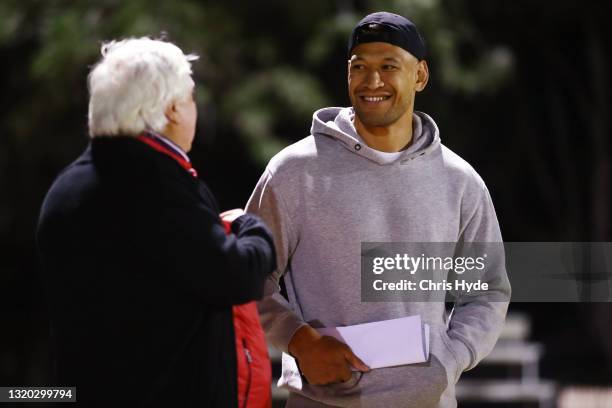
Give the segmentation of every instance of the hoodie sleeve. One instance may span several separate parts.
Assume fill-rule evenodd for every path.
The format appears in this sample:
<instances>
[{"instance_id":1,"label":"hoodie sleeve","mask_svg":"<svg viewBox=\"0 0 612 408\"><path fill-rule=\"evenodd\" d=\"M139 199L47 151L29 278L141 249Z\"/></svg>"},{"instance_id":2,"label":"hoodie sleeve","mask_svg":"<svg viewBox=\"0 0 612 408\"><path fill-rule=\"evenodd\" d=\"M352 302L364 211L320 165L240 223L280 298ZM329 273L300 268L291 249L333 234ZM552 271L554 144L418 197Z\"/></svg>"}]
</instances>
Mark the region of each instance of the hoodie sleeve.
<instances>
[{"instance_id":1,"label":"hoodie sleeve","mask_svg":"<svg viewBox=\"0 0 612 408\"><path fill-rule=\"evenodd\" d=\"M505 267L505 261L501 234L492 201L486 186L482 182L478 192L474 194L476 200L465 199L473 202L463 221L463 213L458 245L469 246L469 243L481 243L495 254L487 259L485 268L479 278L483 282L488 282L488 291L477 291L473 294L464 292L454 294L457 299L451 316L448 334L454 349L458 362L459 373L472 368L492 350L502 330L510 298L511 290Z\"/></svg>"},{"instance_id":2,"label":"hoodie sleeve","mask_svg":"<svg viewBox=\"0 0 612 408\"><path fill-rule=\"evenodd\" d=\"M293 309L287 300L281 295L279 281L289 267L291 255L297 244L297 235L291 222L292 218L285 203L274 187L272 174L268 168L260 179L246 206L246 211L258 215L272 231L277 257L277 269L270 275L265 283L263 299L258 302L258 309L263 327L265 332L267 341L279 350L288 353L288 345L295 332L306 324L302 319Z\"/></svg>"}]
</instances>

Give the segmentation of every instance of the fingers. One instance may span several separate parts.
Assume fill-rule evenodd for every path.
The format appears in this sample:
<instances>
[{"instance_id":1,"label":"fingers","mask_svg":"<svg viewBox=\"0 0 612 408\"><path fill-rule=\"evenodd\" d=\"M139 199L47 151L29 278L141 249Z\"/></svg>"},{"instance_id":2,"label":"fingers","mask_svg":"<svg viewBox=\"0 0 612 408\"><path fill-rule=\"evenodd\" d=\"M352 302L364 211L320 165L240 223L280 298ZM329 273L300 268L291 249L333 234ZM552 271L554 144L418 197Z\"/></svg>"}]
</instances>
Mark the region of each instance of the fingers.
<instances>
[{"instance_id":1,"label":"fingers","mask_svg":"<svg viewBox=\"0 0 612 408\"><path fill-rule=\"evenodd\" d=\"M239 208L235 208L235 209L228 210L221 213L220 215L221 217L235 215L244 213L244 210Z\"/></svg>"},{"instance_id":2,"label":"fingers","mask_svg":"<svg viewBox=\"0 0 612 408\"><path fill-rule=\"evenodd\" d=\"M349 381L352 377L352 367L362 372L367 372L371 370L362 360L353 353L350 347L333 337L327 336L320 336L313 339L304 336L308 334L308 330L299 329L303 332L298 331L290 343L289 349L298 360L303 374L309 382L314 385L322 385ZM303 343L304 338L309 338L309 342Z\"/></svg>"},{"instance_id":3,"label":"fingers","mask_svg":"<svg viewBox=\"0 0 612 408\"><path fill-rule=\"evenodd\" d=\"M342 372L340 376L340 380L341 382L345 382L350 380L352 376L352 372L350 368L350 366L346 365L345 366L342 370Z\"/></svg>"},{"instance_id":4,"label":"fingers","mask_svg":"<svg viewBox=\"0 0 612 408\"><path fill-rule=\"evenodd\" d=\"M369 372L371 369L358 357L353 353L351 349L347 346L345 350L345 354L344 354L346 359L350 364L352 366L358 370L364 372Z\"/></svg>"},{"instance_id":5,"label":"fingers","mask_svg":"<svg viewBox=\"0 0 612 408\"><path fill-rule=\"evenodd\" d=\"M233 209L224 212L220 214L220 218L224 221L232 223L235 219L244 214L244 210L240 209Z\"/></svg>"},{"instance_id":6,"label":"fingers","mask_svg":"<svg viewBox=\"0 0 612 408\"><path fill-rule=\"evenodd\" d=\"M328 367L327 371L323 375L317 376L309 376L304 373L306 378L310 384L315 385L325 385L332 384L349 381L352 377L352 372L348 364L342 364L344 365L339 365L332 368Z\"/></svg>"}]
</instances>

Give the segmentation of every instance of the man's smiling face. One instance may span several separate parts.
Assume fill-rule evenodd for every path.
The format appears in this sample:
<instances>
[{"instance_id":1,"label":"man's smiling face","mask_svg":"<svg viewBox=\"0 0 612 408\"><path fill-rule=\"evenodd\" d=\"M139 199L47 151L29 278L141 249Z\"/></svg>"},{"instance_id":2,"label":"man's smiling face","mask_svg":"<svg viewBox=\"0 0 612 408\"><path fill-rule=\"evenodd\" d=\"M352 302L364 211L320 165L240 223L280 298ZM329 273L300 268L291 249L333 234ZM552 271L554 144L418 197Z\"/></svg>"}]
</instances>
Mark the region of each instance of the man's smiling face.
<instances>
[{"instance_id":1,"label":"man's smiling face","mask_svg":"<svg viewBox=\"0 0 612 408\"><path fill-rule=\"evenodd\" d=\"M418 61L413 55L401 48L388 43L378 42L362 43L354 48L349 63L348 77L349 95L352 105L359 120L366 126L383 127L390 126L406 114L412 114L415 92L420 91L426 86L428 73L425 61Z\"/></svg>"}]
</instances>

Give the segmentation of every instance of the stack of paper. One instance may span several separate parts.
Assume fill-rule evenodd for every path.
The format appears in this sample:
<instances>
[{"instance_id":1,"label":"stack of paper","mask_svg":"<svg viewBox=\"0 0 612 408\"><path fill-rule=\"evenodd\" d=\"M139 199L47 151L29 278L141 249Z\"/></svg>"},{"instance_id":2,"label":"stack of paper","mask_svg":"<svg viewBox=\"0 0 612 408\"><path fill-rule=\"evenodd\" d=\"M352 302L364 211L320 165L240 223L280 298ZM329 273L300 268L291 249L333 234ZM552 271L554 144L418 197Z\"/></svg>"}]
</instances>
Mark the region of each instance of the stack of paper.
<instances>
[{"instance_id":1,"label":"stack of paper","mask_svg":"<svg viewBox=\"0 0 612 408\"><path fill-rule=\"evenodd\" d=\"M317 328L321 334L331 336L348 345L359 358L372 369L377 368L426 362L429 358L429 325L422 323L421 315L349 326L332 328Z\"/></svg>"}]
</instances>

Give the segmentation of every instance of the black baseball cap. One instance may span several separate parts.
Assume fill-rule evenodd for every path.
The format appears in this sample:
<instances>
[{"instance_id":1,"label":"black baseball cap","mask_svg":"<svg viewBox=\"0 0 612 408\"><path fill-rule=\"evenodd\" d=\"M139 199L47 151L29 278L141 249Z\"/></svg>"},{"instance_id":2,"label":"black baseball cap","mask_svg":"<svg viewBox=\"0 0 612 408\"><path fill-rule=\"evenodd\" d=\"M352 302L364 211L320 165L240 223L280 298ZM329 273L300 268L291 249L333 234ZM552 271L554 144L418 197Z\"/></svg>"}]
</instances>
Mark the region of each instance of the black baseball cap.
<instances>
[{"instance_id":1,"label":"black baseball cap","mask_svg":"<svg viewBox=\"0 0 612 408\"><path fill-rule=\"evenodd\" d=\"M358 22L353 30L349 39L348 50L349 58L353 49L360 44L372 42L385 42L403 48L419 60L425 59L426 55L426 49L424 41L417 29L414 23L402 16L387 12L378 12L368 15Z\"/></svg>"}]
</instances>

